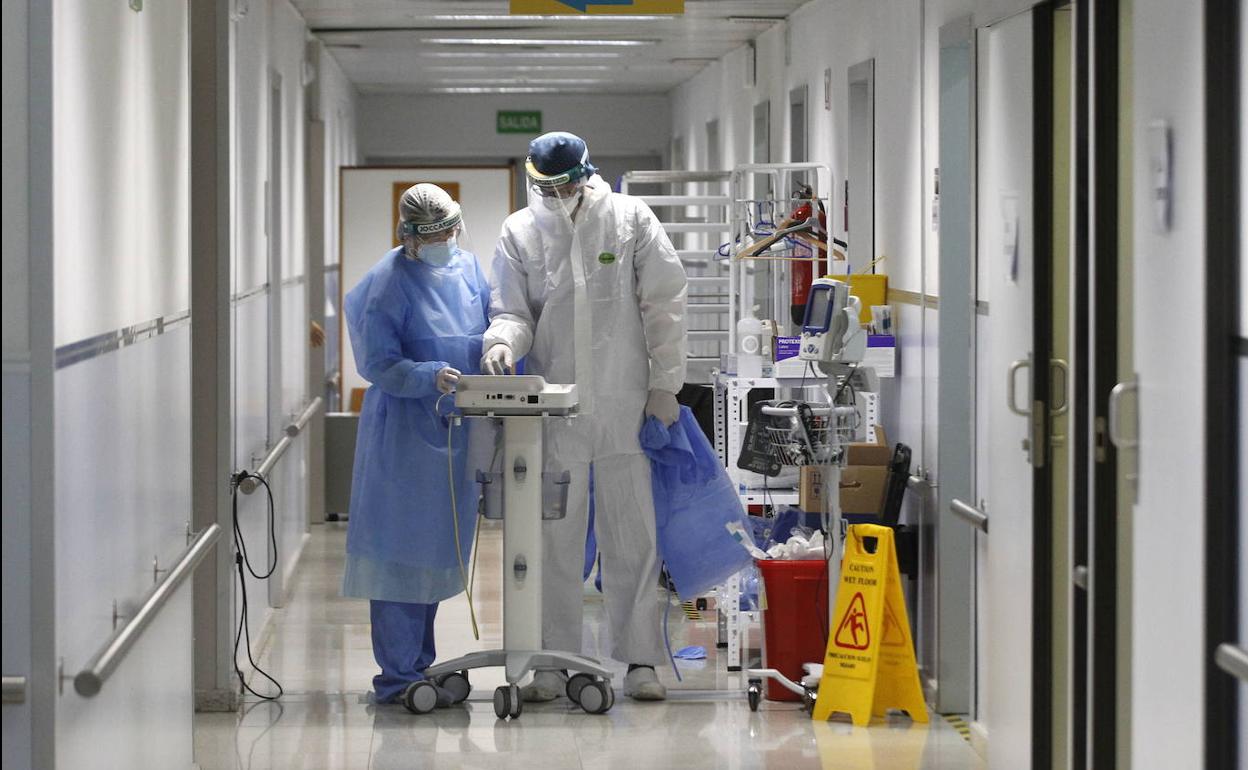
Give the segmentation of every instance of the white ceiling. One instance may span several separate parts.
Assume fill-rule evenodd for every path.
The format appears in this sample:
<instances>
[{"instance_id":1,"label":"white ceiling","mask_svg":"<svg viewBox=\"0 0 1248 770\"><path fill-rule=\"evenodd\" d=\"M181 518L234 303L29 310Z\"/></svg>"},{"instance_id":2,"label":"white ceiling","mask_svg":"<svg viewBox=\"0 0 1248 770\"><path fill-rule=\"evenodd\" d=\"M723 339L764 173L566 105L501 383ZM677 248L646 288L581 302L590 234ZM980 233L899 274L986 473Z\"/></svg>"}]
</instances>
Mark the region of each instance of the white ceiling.
<instances>
[{"instance_id":1,"label":"white ceiling","mask_svg":"<svg viewBox=\"0 0 1248 770\"><path fill-rule=\"evenodd\" d=\"M293 0L314 34L322 40L362 93L479 93L483 92L560 93L665 93L723 55L754 38L804 4L807 0L685 0L685 15L676 17L533 16L510 17L508 0Z\"/></svg>"}]
</instances>

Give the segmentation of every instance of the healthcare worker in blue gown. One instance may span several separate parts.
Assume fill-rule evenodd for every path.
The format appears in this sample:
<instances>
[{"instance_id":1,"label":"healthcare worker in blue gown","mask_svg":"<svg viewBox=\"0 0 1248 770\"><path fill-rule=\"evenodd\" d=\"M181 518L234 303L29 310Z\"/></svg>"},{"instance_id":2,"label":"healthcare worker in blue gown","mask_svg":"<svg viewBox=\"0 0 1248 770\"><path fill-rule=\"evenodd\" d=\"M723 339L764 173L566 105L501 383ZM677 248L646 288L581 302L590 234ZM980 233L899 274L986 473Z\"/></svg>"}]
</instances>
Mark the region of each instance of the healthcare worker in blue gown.
<instances>
[{"instance_id":1,"label":"healthcare worker in blue gown","mask_svg":"<svg viewBox=\"0 0 1248 770\"><path fill-rule=\"evenodd\" d=\"M488 316L490 290L474 255L457 247L462 221L460 206L440 186L420 183L406 190L399 203L399 247L388 252L345 297L345 312L357 370L371 384L363 401L355 455L343 596L369 599L374 656L382 672L372 680L377 703L402 702L403 693L421 679L435 658L434 622L439 602L465 590L461 567L469 561L477 509L473 476L467 472L467 428L455 427L448 450L448 420L453 397L439 398L451 392L460 375L477 373ZM447 456L451 455L459 529L456 533Z\"/></svg>"}]
</instances>

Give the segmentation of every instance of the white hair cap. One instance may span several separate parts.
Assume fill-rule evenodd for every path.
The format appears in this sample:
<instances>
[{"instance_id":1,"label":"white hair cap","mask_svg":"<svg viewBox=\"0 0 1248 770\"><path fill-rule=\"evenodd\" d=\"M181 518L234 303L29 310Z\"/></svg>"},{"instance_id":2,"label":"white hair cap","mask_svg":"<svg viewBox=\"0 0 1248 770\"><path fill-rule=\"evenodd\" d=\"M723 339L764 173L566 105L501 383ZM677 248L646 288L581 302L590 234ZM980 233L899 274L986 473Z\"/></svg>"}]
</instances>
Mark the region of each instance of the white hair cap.
<instances>
[{"instance_id":1,"label":"white hair cap","mask_svg":"<svg viewBox=\"0 0 1248 770\"><path fill-rule=\"evenodd\" d=\"M420 236L435 234L458 226L461 221L461 207L446 191L436 185L428 183L420 183L408 188L401 197L399 203L400 224L397 238L402 241L408 235Z\"/></svg>"}]
</instances>

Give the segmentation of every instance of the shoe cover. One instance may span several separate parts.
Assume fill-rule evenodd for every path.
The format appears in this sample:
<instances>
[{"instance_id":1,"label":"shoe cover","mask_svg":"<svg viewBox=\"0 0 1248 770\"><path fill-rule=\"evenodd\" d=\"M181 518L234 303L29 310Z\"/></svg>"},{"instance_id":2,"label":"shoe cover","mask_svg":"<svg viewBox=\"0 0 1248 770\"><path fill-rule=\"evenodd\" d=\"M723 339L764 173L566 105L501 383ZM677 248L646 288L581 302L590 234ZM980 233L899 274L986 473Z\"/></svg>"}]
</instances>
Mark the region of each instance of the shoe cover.
<instances>
[{"instance_id":1,"label":"shoe cover","mask_svg":"<svg viewBox=\"0 0 1248 770\"><path fill-rule=\"evenodd\" d=\"M624 682L625 695L640 701L658 701L666 699L666 688L658 680L655 670L649 667L642 667L634 669L626 674Z\"/></svg>"},{"instance_id":2,"label":"shoe cover","mask_svg":"<svg viewBox=\"0 0 1248 770\"><path fill-rule=\"evenodd\" d=\"M524 702L547 702L552 701L564 694L566 687L566 679L560 671L537 671L531 682L521 688L521 697Z\"/></svg>"}]
</instances>

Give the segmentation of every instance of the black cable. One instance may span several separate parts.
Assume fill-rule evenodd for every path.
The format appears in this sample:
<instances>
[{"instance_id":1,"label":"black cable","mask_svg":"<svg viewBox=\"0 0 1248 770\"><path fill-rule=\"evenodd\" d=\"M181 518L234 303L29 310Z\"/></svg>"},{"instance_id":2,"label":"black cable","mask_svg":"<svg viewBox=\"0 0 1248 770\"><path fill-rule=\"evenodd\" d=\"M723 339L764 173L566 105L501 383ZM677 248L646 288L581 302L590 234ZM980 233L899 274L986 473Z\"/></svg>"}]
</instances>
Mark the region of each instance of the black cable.
<instances>
[{"instance_id":1,"label":"black cable","mask_svg":"<svg viewBox=\"0 0 1248 770\"><path fill-rule=\"evenodd\" d=\"M275 511L275 504L271 488L264 476L244 470L234 475L232 487L232 520L235 549L234 561L238 575L240 595L240 607L239 624L234 643L233 658L234 669L240 684L244 690L265 701L278 700L284 693L282 686L276 679L257 664L253 655L247 619L249 606L244 568L256 579L265 580L272 576L280 563L277 550ZM264 574L258 574L250 562L239 520L238 507L239 486L247 479L253 479L265 487L268 505L267 520L272 551L272 561ZM277 689L277 695L265 695L258 692L249 685L238 663L238 650L245 635L247 660L254 670L273 684Z\"/></svg>"}]
</instances>

